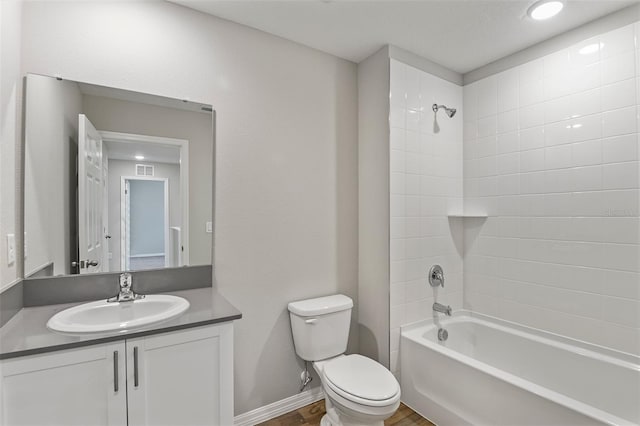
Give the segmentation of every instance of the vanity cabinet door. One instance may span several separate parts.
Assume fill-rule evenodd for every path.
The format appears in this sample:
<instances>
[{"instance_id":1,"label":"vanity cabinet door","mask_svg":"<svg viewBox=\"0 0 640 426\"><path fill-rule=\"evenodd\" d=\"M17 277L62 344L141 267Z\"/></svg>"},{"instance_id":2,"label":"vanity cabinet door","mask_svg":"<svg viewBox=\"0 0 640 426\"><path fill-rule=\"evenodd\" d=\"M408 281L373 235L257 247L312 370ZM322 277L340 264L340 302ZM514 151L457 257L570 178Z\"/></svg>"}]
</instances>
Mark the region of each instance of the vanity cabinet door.
<instances>
[{"instance_id":1,"label":"vanity cabinet door","mask_svg":"<svg viewBox=\"0 0 640 426\"><path fill-rule=\"evenodd\" d=\"M127 378L129 426L191 425L233 425L233 323L221 324L127 340Z\"/></svg>"},{"instance_id":2,"label":"vanity cabinet door","mask_svg":"<svg viewBox=\"0 0 640 426\"><path fill-rule=\"evenodd\" d=\"M125 363L125 344L120 342L29 356L0 361L0 425L80 425L84 426L113 425L125 426L127 422Z\"/></svg>"}]
</instances>

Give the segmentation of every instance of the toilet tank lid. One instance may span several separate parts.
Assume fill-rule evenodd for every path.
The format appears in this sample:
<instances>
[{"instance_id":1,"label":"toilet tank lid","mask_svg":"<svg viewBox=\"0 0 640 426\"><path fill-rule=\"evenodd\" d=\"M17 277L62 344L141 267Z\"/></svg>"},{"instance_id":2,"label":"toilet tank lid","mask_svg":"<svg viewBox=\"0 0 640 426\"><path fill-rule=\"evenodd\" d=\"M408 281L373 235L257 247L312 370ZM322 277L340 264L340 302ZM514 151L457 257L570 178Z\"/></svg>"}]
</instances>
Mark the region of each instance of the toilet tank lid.
<instances>
[{"instance_id":1,"label":"toilet tank lid","mask_svg":"<svg viewBox=\"0 0 640 426\"><path fill-rule=\"evenodd\" d=\"M331 313L350 309L353 307L353 303L352 299L344 295L338 294L329 296L292 302L288 304L288 310L292 313L304 317L322 315Z\"/></svg>"}]
</instances>

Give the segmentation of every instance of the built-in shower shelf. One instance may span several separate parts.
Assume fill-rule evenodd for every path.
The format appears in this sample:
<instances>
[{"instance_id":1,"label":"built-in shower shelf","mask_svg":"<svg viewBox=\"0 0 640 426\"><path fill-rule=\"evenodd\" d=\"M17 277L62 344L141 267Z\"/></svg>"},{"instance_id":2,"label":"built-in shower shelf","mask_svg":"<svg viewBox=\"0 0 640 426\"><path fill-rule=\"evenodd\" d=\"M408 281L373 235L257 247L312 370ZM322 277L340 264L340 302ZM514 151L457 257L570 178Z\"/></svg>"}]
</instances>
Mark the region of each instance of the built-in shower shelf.
<instances>
[{"instance_id":1,"label":"built-in shower shelf","mask_svg":"<svg viewBox=\"0 0 640 426\"><path fill-rule=\"evenodd\" d=\"M463 219L467 218L472 219L484 219L488 217L486 214L450 214L449 213L448 218L459 218Z\"/></svg>"}]
</instances>

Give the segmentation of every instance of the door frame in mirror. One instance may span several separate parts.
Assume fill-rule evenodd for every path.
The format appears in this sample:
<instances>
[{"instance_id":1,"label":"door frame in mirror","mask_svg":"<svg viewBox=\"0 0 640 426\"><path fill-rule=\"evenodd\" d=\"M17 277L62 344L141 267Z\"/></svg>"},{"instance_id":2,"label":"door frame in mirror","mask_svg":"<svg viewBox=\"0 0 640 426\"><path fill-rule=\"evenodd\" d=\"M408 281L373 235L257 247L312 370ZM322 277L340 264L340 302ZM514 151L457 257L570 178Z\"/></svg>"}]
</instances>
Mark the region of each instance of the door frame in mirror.
<instances>
[{"instance_id":1,"label":"door frame in mirror","mask_svg":"<svg viewBox=\"0 0 640 426\"><path fill-rule=\"evenodd\" d=\"M127 188L126 183L132 181L141 181L162 182L164 197L163 204L164 250L165 262L164 267L171 267L168 263L170 254L169 235L170 224L169 221L169 179L165 177L133 176L120 176L121 183L120 188L120 201L121 205L120 214L120 234L119 238L120 242L120 270L125 271L131 271L127 259L131 257L129 246L130 233L128 233L128 225L124 218L128 216Z\"/></svg>"},{"instance_id":2,"label":"door frame in mirror","mask_svg":"<svg viewBox=\"0 0 640 426\"><path fill-rule=\"evenodd\" d=\"M182 218L181 222L182 246L182 255L183 265L189 265L189 141L185 139L163 137L108 131L99 131L102 137L105 142L113 141L113 142L136 143L159 144L174 146L180 149L180 190L181 212Z\"/></svg>"}]
</instances>

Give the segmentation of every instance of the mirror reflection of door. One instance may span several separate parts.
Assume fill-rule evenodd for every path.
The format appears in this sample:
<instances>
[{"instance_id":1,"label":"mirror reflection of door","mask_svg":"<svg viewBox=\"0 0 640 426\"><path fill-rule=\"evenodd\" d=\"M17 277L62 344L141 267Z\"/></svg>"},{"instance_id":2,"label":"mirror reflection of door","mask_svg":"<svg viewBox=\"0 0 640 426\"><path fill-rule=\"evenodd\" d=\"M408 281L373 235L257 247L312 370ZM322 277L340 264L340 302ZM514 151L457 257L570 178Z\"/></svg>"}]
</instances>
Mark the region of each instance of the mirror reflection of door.
<instances>
[{"instance_id":1,"label":"mirror reflection of door","mask_svg":"<svg viewBox=\"0 0 640 426\"><path fill-rule=\"evenodd\" d=\"M103 189L102 194L102 205L103 237L104 237L102 255L102 272L110 272L109 258L111 241L111 236L108 228L109 224L108 216L109 204L108 195L109 191L108 184L108 149L105 143L103 141L103 150L102 185Z\"/></svg>"},{"instance_id":2,"label":"mirror reflection of door","mask_svg":"<svg viewBox=\"0 0 640 426\"><path fill-rule=\"evenodd\" d=\"M103 144L102 137L85 115L80 113L79 118L78 158L78 205L79 221L78 225L79 243L79 259L78 264L80 273L103 272L103 242L104 238L103 213L104 192L103 167Z\"/></svg>"},{"instance_id":3,"label":"mirror reflection of door","mask_svg":"<svg viewBox=\"0 0 640 426\"><path fill-rule=\"evenodd\" d=\"M183 248L186 243L182 217L188 217L188 161L183 161L188 155L188 141L140 135L97 131L85 115L80 114L78 153L79 162L78 193L78 231L80 244L78 268L80 273L126 270L144 270L178 266L183 266L186 257Z\"/></svg>"},{"instance_id":4,"label":"mirror reflection of door","mask_svg":"<svg viewBox=\"0 0 640 426\"><path fill-rule=\"evenodd\" d=\"M121 228L123 245L121 261L126 270L142 270L162 268L169 265L168 231L169 227L169 178L129 177L122 177L122 211Z\"/></svg>"}]
</instances>

